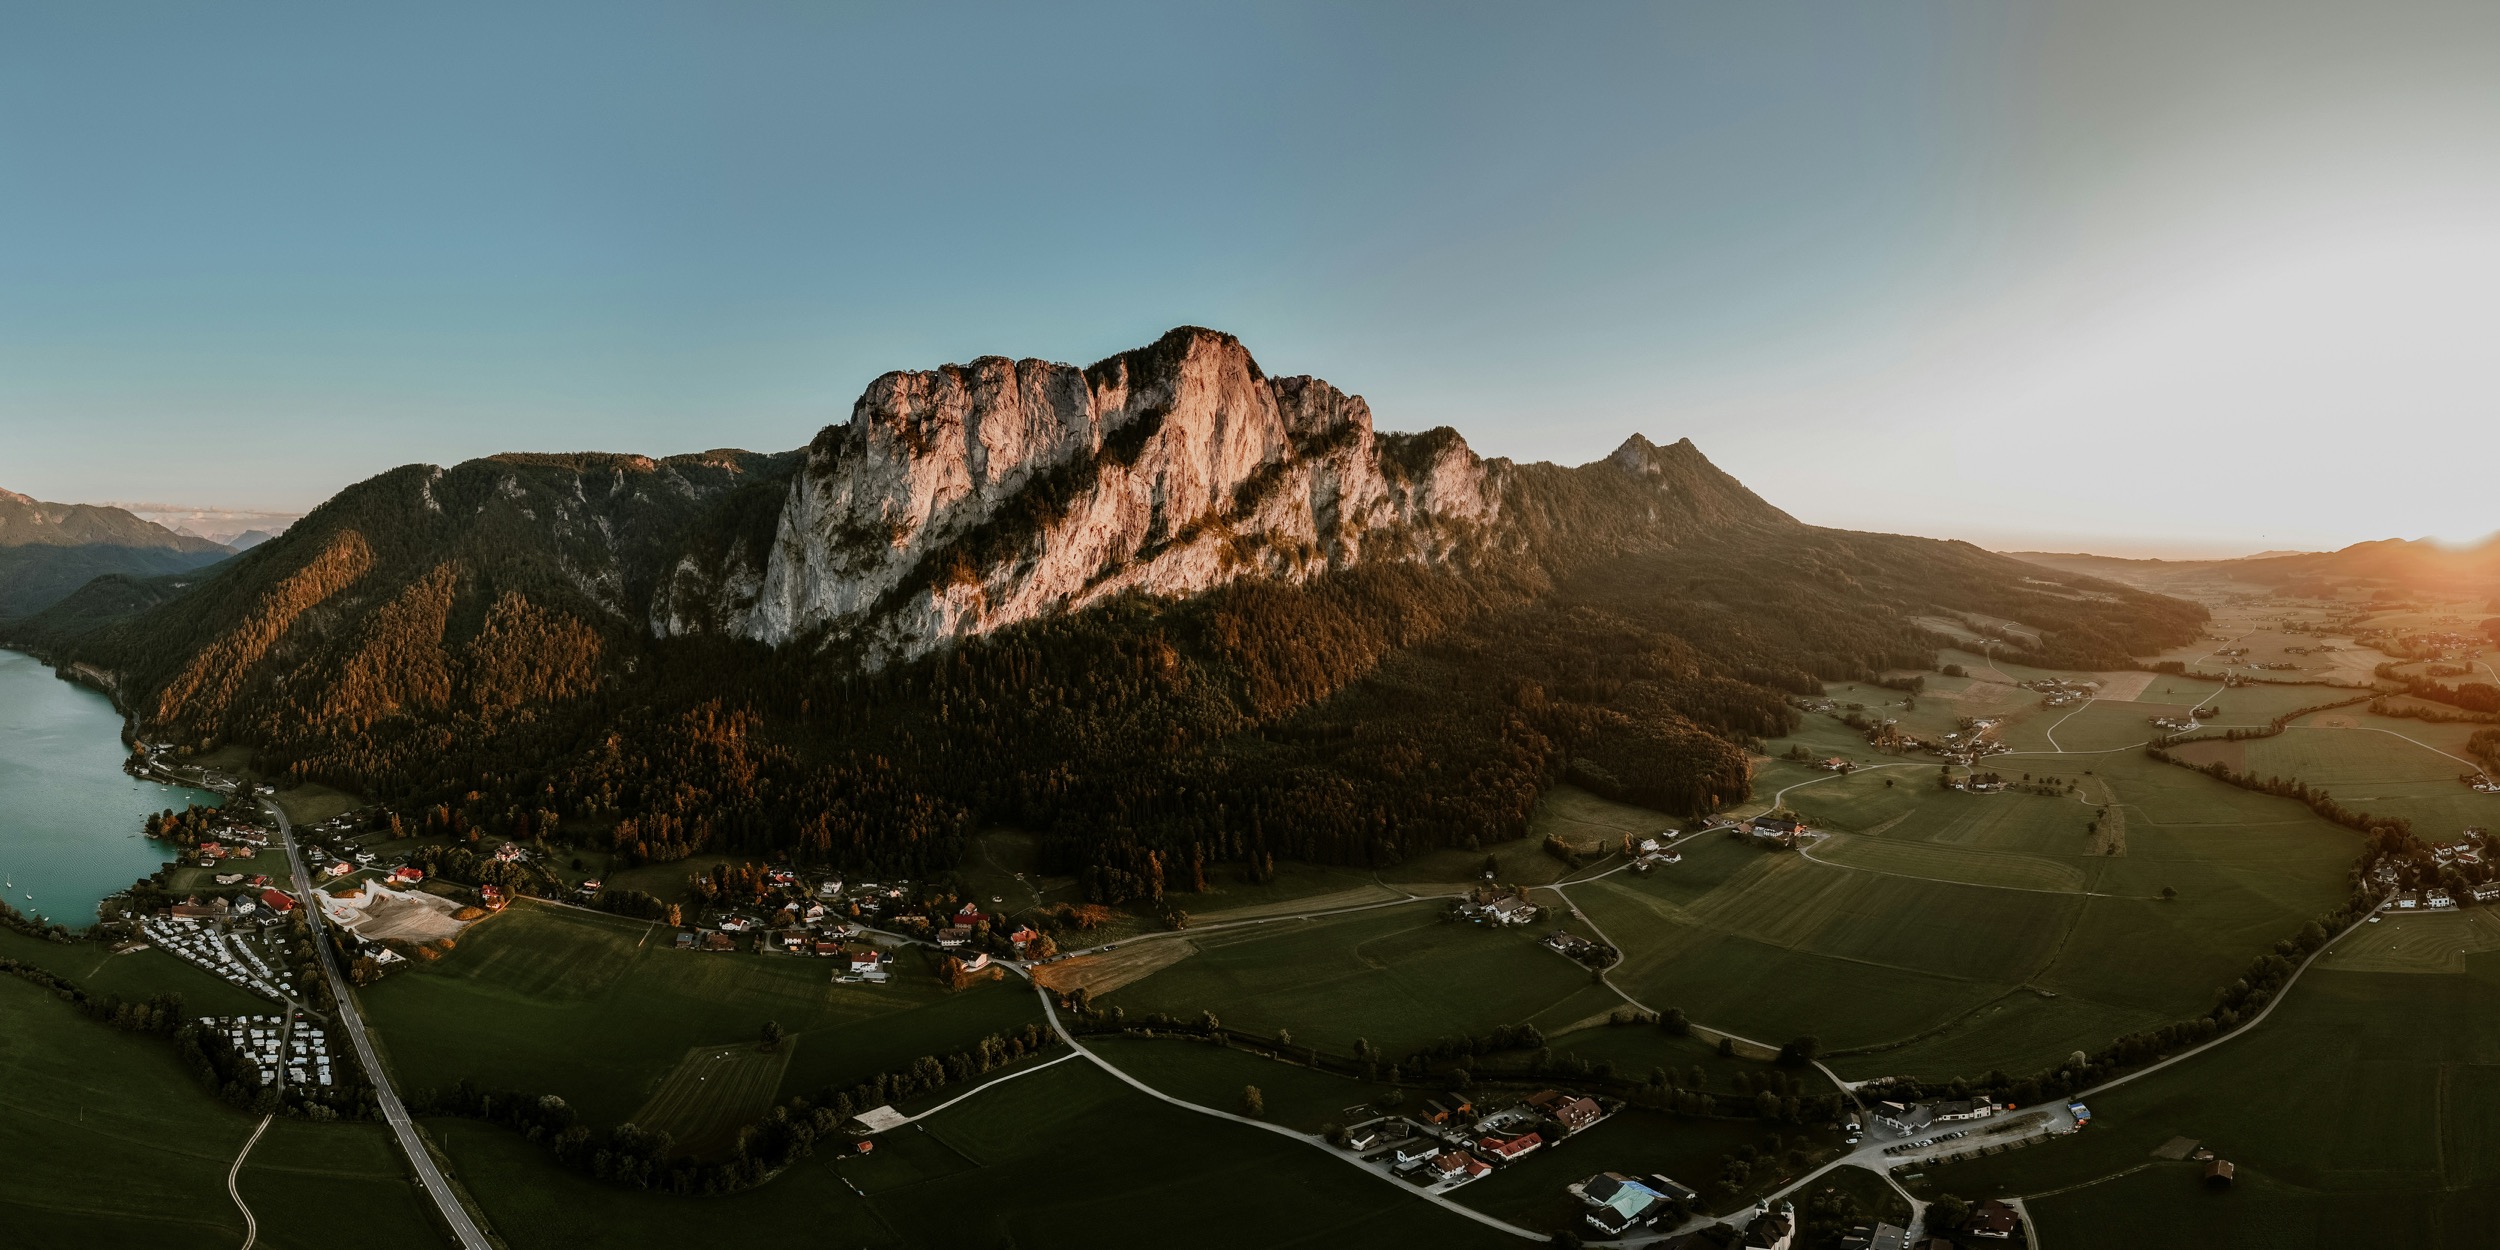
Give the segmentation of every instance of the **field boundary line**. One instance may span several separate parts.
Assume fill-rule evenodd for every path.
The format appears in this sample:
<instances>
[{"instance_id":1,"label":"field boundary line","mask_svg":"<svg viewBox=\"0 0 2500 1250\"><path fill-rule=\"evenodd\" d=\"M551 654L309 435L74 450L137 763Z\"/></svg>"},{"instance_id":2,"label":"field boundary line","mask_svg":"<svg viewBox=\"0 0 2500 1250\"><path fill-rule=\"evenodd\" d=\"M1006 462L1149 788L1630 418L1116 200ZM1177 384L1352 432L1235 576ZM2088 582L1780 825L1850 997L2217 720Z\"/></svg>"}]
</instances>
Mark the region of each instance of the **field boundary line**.
<instances>
[{"instance_id":1,"label":"field boundary line","mask_svg":"<svg viewBox=\"0 0 2500 1250\"><path fill-rule=\"evenodd\" d=\"M1286 1127L1194 1103L1165 1093L1106 1060L1079 1042L1059 1018L1050 993L1038 985L1034 986L1052 1028L1077 1056L1082 1056L1120 1082L1156 1100L1197 1113L1272 1133L1311 1147L1393 1185L1404 1192L1490 1228L1533 1242L1548 1242L1547 1235L1526 1229L1433 1193L1413 1187L1342 1152L1320 1139Z\"/></svg>"},{"instance_id":2,"label":"field boundary line","mask_svg":"<svg viewBox=\"0 0 2500 1250\"><path fill-rule=\"evenodd\" d=\"M904 1119L894 1127L918 1122L1005 1083L1064 1062L1082 1057L1082 1053L1072 1050L1070 1053L1024 1068L987 1082L935 1106Z\"/></svg>"},{"instance_id":3,"label":"field boundary line","mask_svg":"<svg viewBox=\"0 0 2500 1250\"><path fill-rule=\"evenodd\" d=\"M252 1250L257 1238L257 1219L239 1193L239 1172L249 1154L275 1116L273 1112L265 1115L244 1144L230 1167L226 1185L229 1195L246 1220L246 1238L240 1250Z\"/></svg>"},{"instance_id":4,"label":"field boundary line","mask_svg":"<svg viewBox=\"0 0 2500 1250\"><path fill-rule=\"evenodd\" d=\"M2020 1196L2020 1200L2027 1201L2060 1196L2092 1187L2154 1167L2158 1161L2145 1161L2113 1173L2052 1190Z\"/></svg>"},{"instance_id":5,"label":"field boundary line","mask_svg":"<svg viewBox=\"0 0 2500 1250\"><path fill-rule=\"evenodd\" d=\"M1885 869L1872 868L1819 858L1807 847L1801 845L1797 851L1804 859L1816 864L1850 871L1973 888L2003 890L2078 897L2099 897L2147 900L2155 896L2141 896L2104 894L2088 890L2064 890L1991 884L1931 877ZM1981 851L1977 854L1993 854L2008 858L2020 857L2022 853Z\"/></svg>"},{"instance_id":6,"label":"field boundary line","mask_svg":"<svg viewBox=\"0 0 2500 1250\"><path fill-rule=\"evenodd\" d=\"M2483 771L2483 764L2451 754L2397 731L2371 726L2286 725L2285 729L2311 729L2315 730L2376 732L2393 736L2444 757L2464 764L2479 771Z\"/></svg>"}]
</instances>

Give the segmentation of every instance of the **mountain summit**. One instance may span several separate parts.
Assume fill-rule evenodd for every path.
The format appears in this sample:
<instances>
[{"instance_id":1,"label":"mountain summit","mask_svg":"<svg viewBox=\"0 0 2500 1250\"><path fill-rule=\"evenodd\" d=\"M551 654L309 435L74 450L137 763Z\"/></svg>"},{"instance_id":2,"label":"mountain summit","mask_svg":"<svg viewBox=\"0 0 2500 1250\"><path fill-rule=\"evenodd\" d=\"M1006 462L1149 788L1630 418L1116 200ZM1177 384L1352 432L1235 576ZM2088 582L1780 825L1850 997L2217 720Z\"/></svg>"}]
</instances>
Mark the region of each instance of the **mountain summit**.
<instances>
[{"instance_id":1,"label":"mountain summit","mask_svg":"<svg viewBox=\"0 0 2500 1250\"><path fill-rule=\"evenodd\" d=\"M827 428L808 449L769 543L735 547L714 564L692 556L679 563L653 609L659 634L719 633L779 645L803 638L854 644L872 656L901 656L1129 592L1183 597L1248 577L1299 583L1370 560L1462 569L1526 543L1530 530L1503 527L1522 482L1507 462L1482 460L1450 429L1412 435L1376 433L1368 404L1315 377L1269 377L1234 335L1182 326L1152 344L1084 367L1000 357L877 378L857 402L849 422ZM1786 519L1706 463L1688 441L1663 450L1636 436L1605 463L1677 493L1703 479L1714 519ZM1649 519L1692 506L1682 500Z\"/></svg>"}]
</instances>

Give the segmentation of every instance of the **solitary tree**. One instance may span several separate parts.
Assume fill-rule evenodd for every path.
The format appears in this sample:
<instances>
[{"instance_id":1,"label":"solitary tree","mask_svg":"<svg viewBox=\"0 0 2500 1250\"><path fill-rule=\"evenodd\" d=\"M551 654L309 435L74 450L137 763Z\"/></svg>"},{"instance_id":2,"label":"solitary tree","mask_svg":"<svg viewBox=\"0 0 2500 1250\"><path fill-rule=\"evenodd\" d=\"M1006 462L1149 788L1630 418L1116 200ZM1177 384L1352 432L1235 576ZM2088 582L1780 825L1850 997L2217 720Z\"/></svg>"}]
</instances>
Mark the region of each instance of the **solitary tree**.
<instances>
[{"instance_id":1,"label":"solitary tree","mask_svg":"<svg viewBox=\"0 0 2500 1250\"><path fill-rule=\"evenodd\" d=\"M776 1049L784 1037L784 1031L777 1021L766 1021L761 1028L761 1047L766 1050Z\"/></svg>"},{"instance_id":2,"label":"solitary tree","mask_svg":"<svg viewBox=\"0 0 2500 1250\"><path fill-rule=\"evenodd\" d=\"M1244 1114L1254 1118L1264 1117L1264 1100L1260 1089L1254 1085L1245 1085L1242 1100Z\"/></svg>"}]
</instances>

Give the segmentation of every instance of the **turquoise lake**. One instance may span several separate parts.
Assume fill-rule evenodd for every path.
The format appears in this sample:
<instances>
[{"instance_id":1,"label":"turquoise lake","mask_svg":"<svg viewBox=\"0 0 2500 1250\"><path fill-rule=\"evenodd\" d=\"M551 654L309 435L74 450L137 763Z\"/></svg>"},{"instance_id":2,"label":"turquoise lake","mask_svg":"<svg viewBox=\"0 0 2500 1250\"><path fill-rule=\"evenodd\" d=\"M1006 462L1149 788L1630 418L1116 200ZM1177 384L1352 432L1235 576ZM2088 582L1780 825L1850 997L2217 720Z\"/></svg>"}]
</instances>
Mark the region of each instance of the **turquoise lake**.
<instances>
[{"instance_id":1,"label":"turquoise lake","mask_svg":"<svg viewBox=\"0 0 2500 1250\"><path fill-rule=\"evenodd\" d=\"M139 835L146 814L195 802L214 805L222 798L209 792L136 780L122 772L121 715L101 693L56 678L50 668L25 653L0 650L0 883L7 902L16 909L77 927L93 922L99 902L164 865L164 847Z\"/></svg>"}]
</instances>

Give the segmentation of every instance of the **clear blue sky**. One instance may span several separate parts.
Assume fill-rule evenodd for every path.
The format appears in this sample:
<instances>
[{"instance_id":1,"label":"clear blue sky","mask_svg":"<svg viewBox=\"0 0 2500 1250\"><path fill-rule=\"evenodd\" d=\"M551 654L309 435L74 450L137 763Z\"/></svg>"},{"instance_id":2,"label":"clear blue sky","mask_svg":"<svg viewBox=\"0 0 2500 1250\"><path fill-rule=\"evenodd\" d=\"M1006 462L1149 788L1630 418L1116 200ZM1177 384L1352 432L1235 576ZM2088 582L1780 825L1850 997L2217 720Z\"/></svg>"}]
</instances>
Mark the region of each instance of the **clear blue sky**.
<instances>
[{"instance_id":1,"label":"clear blue sky","mask_svg":"<svg viewBox=\"0 0 2500 1250\"><path fill-rule=\"evenodd\" d=\"M1582 462L1633 432L1688 437L1775 502L1811 520L2022 544L2229 550L2500 529L2492 343L2500 338L2500 8L2425 0L2348 6L2216 0L2206 3L1963 4L866 6L822 4L12 5L0 10L0 485L41 496L300 508L388 466L518 449L789 449L836 420L875 374L992 353L1086 361L1192 322L1240 333L1272 372L1315 373L1368 396L1385 427L1456 426L1487 454ZM2361 484L2410 462L2422 488L2364 502Z\"/></svg>"}]
</instances>

